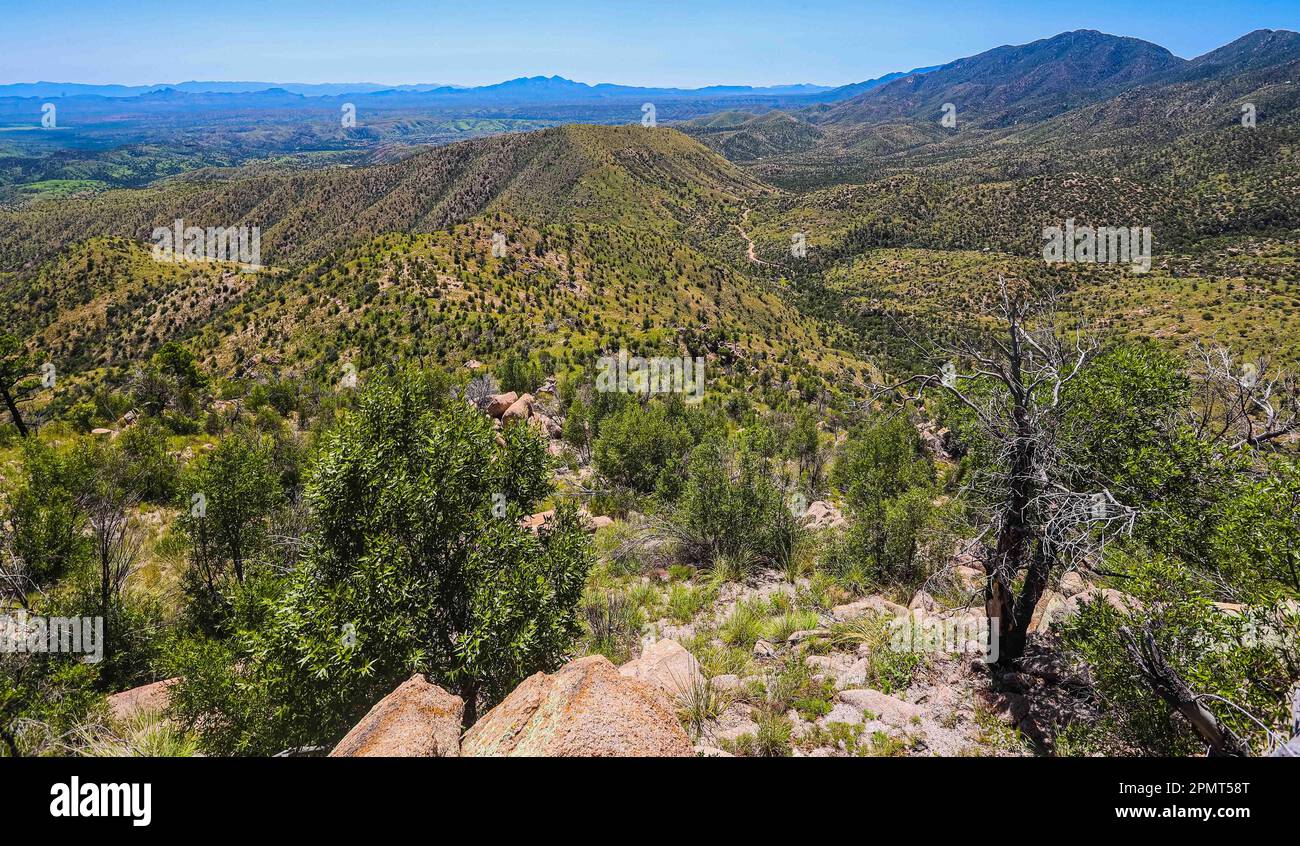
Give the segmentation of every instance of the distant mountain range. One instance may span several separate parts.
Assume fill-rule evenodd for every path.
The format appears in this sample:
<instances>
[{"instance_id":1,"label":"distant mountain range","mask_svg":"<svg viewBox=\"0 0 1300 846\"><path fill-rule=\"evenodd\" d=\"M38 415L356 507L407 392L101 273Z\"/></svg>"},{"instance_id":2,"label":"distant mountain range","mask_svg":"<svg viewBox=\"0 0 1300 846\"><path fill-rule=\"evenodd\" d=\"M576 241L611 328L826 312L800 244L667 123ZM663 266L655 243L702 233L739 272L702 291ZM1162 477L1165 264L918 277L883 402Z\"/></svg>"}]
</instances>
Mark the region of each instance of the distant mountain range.
<instances>
[{"instance_id":1,"label":"distant mountain range","mask_svg":"<svg viewBox=\"0 0 1300 846\"><path fill-rule=\"evenodd\" d=\"M191 94L245 94L280 91L305 97L337 97L349 95L387 95L430 94L441 97L487 98L491 99L562 100L636 96L711 97L751 94L775 96L810 95L843 90L846 94L903 75L891 74L881 79L841 87L801 84L760 87L732 85L716 85L693 89L629 86L604 83L591 85L556 76L523 77L485 86L461 86L446 84L383 85L375 83L306 83L199 81L143 86L106 85L53 82L17 83L0 85L0 97L96 97L131 98L168 91L176 91Z\"/></svg>"}]
</instances>

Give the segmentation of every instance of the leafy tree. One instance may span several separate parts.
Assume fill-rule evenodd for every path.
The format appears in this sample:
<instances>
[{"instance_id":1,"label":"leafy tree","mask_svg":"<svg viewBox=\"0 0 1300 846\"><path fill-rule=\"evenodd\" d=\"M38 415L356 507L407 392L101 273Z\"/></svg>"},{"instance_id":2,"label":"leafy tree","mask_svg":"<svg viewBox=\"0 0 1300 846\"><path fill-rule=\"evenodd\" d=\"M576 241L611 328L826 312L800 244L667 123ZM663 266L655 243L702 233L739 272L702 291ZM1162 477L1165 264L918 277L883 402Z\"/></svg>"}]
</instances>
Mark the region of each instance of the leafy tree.
<instances>
[{"instance_id":1,"label":"leafy tree","mask_svg":"<svg viewBox=\"0 0 1300 846\"><path fill-rule=\"evenodd\" d=\"M1207 742L1193 730L1194 723L1174 716L1169 701L1152 686L1146 660L1158 653L1163 675L1176 686L1194 691L1199 702L1180 703L1233 739L1242 738L1256 751L1264 751L1269 739L1259 722L1279 733L1289 733L1289 690L1300 676L1300 613L1283 603L1259 605L1231 614L1215 606L1215 586L1175 559L1138 553L1112 555L1109 566L1124 576L1124 588L1132 600L1116 603L1098 597L1062 625L1063 644L1076 656L1087 662L1094 685L1107 704L1095 724L1076 727L1072 733L1088 748L1116 754L1183 755L1203 753ZM1249 751L1239 747L1233 754Z\"/></svg>"},{"instance_id":2,"label":"leafy tree","mask_svg":"<svg viewBox=\"0 0 1300 846\"><path fill-rule=\"evenodd\" d=\"M824 474L827 452L822 446L817 414L804 407L798 413L786 434L784 454L796 462L798 476L808 495L815 495L820 492L824 481Z\"/></svg>"},{"instance_id":3,"label":"leafy tree","mask_svg":"<svg viewBox=\"0 0 1300 846\"><path fill-rule=\"evenodd\" d=\"M536 390L542 383L545 376L540 366L529 358L512 355L505 360L499 367L496 375L502 391L514 391L520 394Z\"/></svg>"},{"instance_id":4,"label":"leafy tree","mask_svg":"<svg viewBox=\"0 0 1300 846\"><path fill-rule=\"evenodd\" d=\"M652 402L644 406L637 404L628 405L603 419L593 452L595 466L606 478L619 485L641 494L652 494L657 488L671 490L678 486L686 459L695 442L684 420L670 412L669 406L662 402Z\"/></svg>"},{"instance_id":5,"label":"leafy tree","mask_svg":"<svg viewBox=\"0 0 1300 846\"><path fill-rule=\"evenodd\" d=\"M152 357L153 364L164 374L172 379L182 390L200 390L206 388L208 380L198 367L198 363L194 355L175 341L168 341Z\"/></svg>"},{"instance_id":6,"label":"leafy tree","mask_svg":"<svg viewBox=\"0 0 1300 846\"><path fill-rule=\"evenodd\" d=\"M166 431L153 420L147 419L126 428L116 440L116 444L128 466L127 470L132 485L143 500L156 503L170 503L175 499L179 477L179 465L168 449Z\"/></svg>"},{"instance_id":7,"label":"leafy tree","mask_svg":"<svg viewBox=\"0 0 1300 846\"><path fill-rule=\"evenodd\" d=\"M1178 554L1193 553L1205 543L1213 521L1206 520L1241 464L1198 436L1186 419L1191 387L1184 363L1163 348L1147 342L1119 344L1094 358L1064 390L1060 444L1069 465L1079 469L1070 483L1083 489L1100 480L1122 502L1142 512L1136 524L1136 536L1153 547Z\"/></svg>"},{"instance_id":8,"label":"leafy tree","mask_svg":"<svg viewBox=\"0 0 1300 846\"><path fill-rule=\"evenodd\" d=\"M85 484L86 468L75 454L59 451L35 438L24 441L22 475L16 489L3 500L0 523L8 526L8 551L14 566L21 566L21 575L10 568L5 589L10 597L21 602L27 590L45 585L67 573L88 550L88 542L84 532L84 515L77 502Z\"/></svg>"},{"instance_id":9,"label":"leafy tree","mask_svg":"<svg viewBox=\"0 0 1300 846\"><path fill-rule=\"evenodd\" d=\"M833 467L831 477L833 483L842 493L849 508L864 516L880 513L885 502L913 488L931 486L936 478L933 463L926 454L917 431L903 416L896 416L860 426L850 432Z\"/></svg>"},{"instance_id":10,"label":"leafy tree","mask_svg":"<svg viewBox=\"0 0 1300 846\"><path fill-rule=\"evenodd\" d=\"M535 536L517 523L548 489L544 443L525 425L507 426L501 447L487 418L461 402L448 402L447 382L414 371L368 384L355 410L328 441L305 490L317 522L302 562L288 577L261 630L245 632L238 680L207 667L195 668L202 685L182 694L178 708L191 720L216 726L206 741L219 751L263 752L336 739L376 701L413 672L422 672L465 699L467 724L475 720L480 706L495 703L527 675L559 665L581 631L576 609L591 562L587 538L571 508L559 508L555 521ZM215 660L212 648L196 649L194 660ZM234 686L248 693L232 704Z\"/></svg>"},{"instance_id":11,"label":"leafy tree","mask_svg":"<svg viewBox=\"0 0 1300 846\"><path fill-rule=\"evenodd\" d=\"M1300 597L1300 463L1293 459L1279 459L1270 463L1268 472L1239 486L1236 494L1221 503L1219 516L1215 523L1212 544L1217 580L1237 601L1264 601L1287 596Z\"/></svg>"},{"instance_id":12,"label":"leafy tree","mask_svg":"<svg viewBox=\"0 0 1300 846\"><path fill-rule=\"evenodd\" d=\"M179 525L192 542L192 562L213 591L228 566L238 582L243 583L248 564L266 544L270 515L283 499L279 475L274 463L274 442L271 437L248 430L238 430L225 438L209 453L197 461L185 480L185 499Z\"/></svg>"}]
</instances>

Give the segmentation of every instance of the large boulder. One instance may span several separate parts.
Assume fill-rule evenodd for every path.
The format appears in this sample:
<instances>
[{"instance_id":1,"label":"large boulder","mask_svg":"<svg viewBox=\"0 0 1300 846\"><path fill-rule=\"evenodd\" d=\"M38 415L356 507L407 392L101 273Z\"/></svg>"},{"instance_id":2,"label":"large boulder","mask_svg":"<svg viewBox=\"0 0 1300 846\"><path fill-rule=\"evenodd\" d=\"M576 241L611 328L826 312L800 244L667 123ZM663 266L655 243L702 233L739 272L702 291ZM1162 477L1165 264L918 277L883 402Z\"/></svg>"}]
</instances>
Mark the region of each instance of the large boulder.
<instances>
[{"instance_id":1,"label":"large boulder","mask_svg":"<svg viewBox=\"0 0 1300 846\"><path fill-rule=\"evenodd\" d=\"M460 737L464 706L462 699L430 683L421 674L415 674L375 705L348 733L330 753L330 757L457 757L460 753Z\"/></svg>"},{"instance_id":2,"label":"large boulder","mask_svg":"<svg viewBox=\"0 0 1300 846\"><path fill-rule=\"evenodd\" d=\"M700 684L702 677L700 666L695 657L675 640L664 637L645 647L640 657L619 667L620 675L652 684L672 697L685 697Z\"/></svg>"},{"instance_id":3,"label":"large boulder","mask_svg":"<svg viewBox=\"0 0 1300 846\"><path fill-rule=\"evenodd\" d=\"M1063 594L1047 589L1040 598L1032 614L1027 633L1046 633L1053 622L1064 617L1067 605L1067 599Z\"/></svg>"},{"instance_id":4,"label":"large boulder","mask_svg":"<svg viewBox=\"0 0 1300 846\"><path fill-rule=\"evenodd\" d=\"M179 677L144 685L125 691L107 696L111 716L118 720L125 720L141 712L149 711L164 712L169 702L170 688L179 681Z\"/></svg>"},{"instance_id":5,"label":"large boulder","mask_svg":"<svg viewBox=\"0 0 1300 846\"><path fill-rule=\"evenodd\" d=\"M460 752L467 757L692 757L695 752L666 695L656 687L637 679L623 676L604 656L594 655L575 660L553 674L538 673L525 680L509 696L480 719L464 736Z\"/></svg>"},{"instance_id":6,"label":"large boulder","mask_svg":"<svg viewBox=\"0 0 1300 846\"><path fill-rule=\"evenodd\" d=\"M837 697L840 702L870 714L872 718L898 728L906 728L912 725L921 713L921 709L915 705L873 689L865 688L839 691Z\"/></svg>"},{"instance_id":7,"label":"large boulder","mask_svg":"<svg viewBox=\"0 0 1300 846\"><path fill-rule=\"evenodd\" d=\"M516 400L505 410L501 416L503 420L507 421L516 419L525 420L531 415L534 399L531 394L525 393Z\"/></svg>"},{"instance_id":8,"label":"large boulder","mask_svg":"<svg viewBox=\"0 0 1300 846\"><path fill-rule=\"evenodd\" d=\"M512 391L506 393L494 395L489 399L486 410L489 415L495 418L500 418L518 399L518 395Z\"/></svg>"}]
</instances>

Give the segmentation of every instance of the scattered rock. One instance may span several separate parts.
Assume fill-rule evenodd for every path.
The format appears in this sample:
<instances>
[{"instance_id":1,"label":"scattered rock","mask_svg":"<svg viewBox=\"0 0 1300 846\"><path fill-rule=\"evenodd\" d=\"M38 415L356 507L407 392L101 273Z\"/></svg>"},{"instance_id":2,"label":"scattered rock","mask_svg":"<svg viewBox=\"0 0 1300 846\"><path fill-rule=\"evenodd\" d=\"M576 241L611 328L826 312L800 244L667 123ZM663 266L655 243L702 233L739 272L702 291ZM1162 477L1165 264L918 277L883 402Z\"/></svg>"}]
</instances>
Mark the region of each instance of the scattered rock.
<instances>
[{"instance_id":1,"label":"scattered rock","mask_svg":"<svg viewBox=\"0 0 1300 846\"><path fill-rule=\"evenodd\" d=\"M624 677L604 656L594 655L575 660L553 674L538 673L523 682L509 696L480 719L465 735L460 750L465 757L520 756L563 757L656 756L693 757L694 749L664 693L637 679Z\"/></svg>"},{"instance_id":2,"label":"scattered rock","mask_svg":"<svg viewBox=\"0 0 1300 846\"><path fill-rule=\"evenodd\" d=\"M904 616L908 615L908 609L877 595L873 595L847 604L836 606L831 610L831 614L836 620L845 621L857 618L869 613L879 613L894 616Z\"/></svg>"},{"instance_id":3,"label":"scattered rock","mask_svg":"<svg viewBox=\"0 0 1300 846\"><path fill-rule=\"evenodd\" d=\"M700 666L694 656L673 639L660 639L646 647L639 658L630 661L619 668L620 675L652 684L671 696L676 697L687 695L702 678Z\"/></svg>"},{"instance_id":4,"label":"scattered rock","mask_svg":"<svg viewBox=\"0 0 1300 846\"><path fill-rule=\"evenodd\" d=\"M904 728L913 725L914 718L920 717L921 709L915 705L873 689L863 689L841 690L837 696L838 700L863 712L868 712L877 720L899 728Z\"/></svg>"},{"instance_id":5,"label":"scattered rock","mask_svg":"<svg viewBox=\"0 0 1300 846\"><path fill-rule=\"evenodd\" d=\"M755 657L773 657L777 654L774 646L766 640L758 639L753 647L753 653Z\"/></svg>"},{"instance_id":6,"label":"scattered rock","mask_svg":"<svg viewBox=\"0 0 1300 846\"><path fill-rule=\"evenodd\" d=\"M330 757L458 757L460 753L460 738L464 706L462 699L429 682L420 674L416 674L378 702L348 733L330 753Z\"/></svg>"},{"instance_id":7,"label":"scattered rock","mask_svg":"<svg viewBox=\"0 0 1300 846\"><path fill-rule=\"evenodd\" d=\"M697 757L714 758L731 758L736 756L716 747L701 745L694 746L694 751Z\"/></svg>"},{"instance_id":8,"label":"scattered rock","mask_svg":"<svg viewBox=\"0 0 1300 846\"><path fill-rule=\"evenodd\" d=\"M165 711L169 703L170 689L180 678L171 678L165 680L144 685L125 691L109 695L107 699L111 715L114 719L125 720L139 713L147 711Z\"/></svg>"}]
</instances>

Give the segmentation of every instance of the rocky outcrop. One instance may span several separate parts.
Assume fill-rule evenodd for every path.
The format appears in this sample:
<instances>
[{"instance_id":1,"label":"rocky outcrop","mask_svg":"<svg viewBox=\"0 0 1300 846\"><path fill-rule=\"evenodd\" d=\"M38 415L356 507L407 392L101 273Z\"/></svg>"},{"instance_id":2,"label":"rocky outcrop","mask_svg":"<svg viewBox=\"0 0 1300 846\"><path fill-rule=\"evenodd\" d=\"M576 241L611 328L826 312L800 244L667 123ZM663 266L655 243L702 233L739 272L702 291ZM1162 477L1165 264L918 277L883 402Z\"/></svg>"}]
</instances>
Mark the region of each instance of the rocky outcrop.
<instances>
[{"instance_id":1,"label":"rocky outcrop","mask_svg":"<svg viewBox=\"0 0 1300 846\"><path fill-rule=\"evenodd\" d=\"M170 688L181 679L171 678L107 696L111 716L117 720L125 720L139 713L149 711L164 712L169 704Z\"/></svg>"},{"instance_id":2,"label":"rocky outcrop","mask_svg":"<svg viewBox=\"0 0 1300 846\"><path fill-rule=\"evenodd\" d=\"M623 676L604 656L594 655L575 660L553 674L537 673L523 682L509 696L480 719L464 736L460 752L467 757L525 756L542 757L690 757L696 754L665 693L642 680Z\"/></svg>"},{"instance_id":3,"label":"rocky outcrop","mask_svg":"<svg viewBox=\"0 0 1300 846\"><path fill-rule=\"evenodd\" d=\"M464 706L463 700L430 683L421 674L416 674L375 705L338 744L329 757L457 757L460 753L460 737Z\"/></svg>"}]
</instances>

